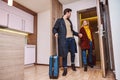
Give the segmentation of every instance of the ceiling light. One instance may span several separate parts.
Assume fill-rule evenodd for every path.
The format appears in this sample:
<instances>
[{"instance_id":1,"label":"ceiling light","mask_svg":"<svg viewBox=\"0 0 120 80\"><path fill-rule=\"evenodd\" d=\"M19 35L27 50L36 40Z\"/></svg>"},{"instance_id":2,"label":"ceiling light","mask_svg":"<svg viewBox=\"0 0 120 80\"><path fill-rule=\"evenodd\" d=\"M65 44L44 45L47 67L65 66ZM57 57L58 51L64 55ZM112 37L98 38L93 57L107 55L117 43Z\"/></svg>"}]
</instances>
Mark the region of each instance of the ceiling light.
<instances>
[{"instance_id":1,"label":"ceiling light","mask_svg":"<svg viewBox=\"0 0 120 80\"><path fill-rule=\"evenodd\" d=\"M8 0L8 5L11 6L13 5L13 0Z\"/></svg>"}]
</instances>

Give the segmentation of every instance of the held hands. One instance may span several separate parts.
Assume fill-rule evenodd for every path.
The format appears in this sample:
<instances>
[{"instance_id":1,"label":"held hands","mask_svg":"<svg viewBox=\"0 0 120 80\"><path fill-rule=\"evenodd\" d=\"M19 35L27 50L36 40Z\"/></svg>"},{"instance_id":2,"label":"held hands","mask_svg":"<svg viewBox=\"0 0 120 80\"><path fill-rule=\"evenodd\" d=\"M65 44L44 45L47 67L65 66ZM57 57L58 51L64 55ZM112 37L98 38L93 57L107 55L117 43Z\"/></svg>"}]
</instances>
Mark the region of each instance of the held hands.
<instances>
[{"instance_id":1,"label":"held hands","mask_svg":"<svg viewBox=\"0 0 120 80\"><path fill-rule=\"evenodd\" d=\"M83 35L80 33L78 35L81 39ZM57 34L56 32L55 37L58 38L58 33Z\"/></svg>"},{"instance_id":2,"label":"held hands","mask_svg":"<svg viewBox=\"0 0 120 80\"><path fill-rule=\"evenodd\" d=\"M81 39L83 35L80 33L78 35Z\"/></svg>"}]
</instances>

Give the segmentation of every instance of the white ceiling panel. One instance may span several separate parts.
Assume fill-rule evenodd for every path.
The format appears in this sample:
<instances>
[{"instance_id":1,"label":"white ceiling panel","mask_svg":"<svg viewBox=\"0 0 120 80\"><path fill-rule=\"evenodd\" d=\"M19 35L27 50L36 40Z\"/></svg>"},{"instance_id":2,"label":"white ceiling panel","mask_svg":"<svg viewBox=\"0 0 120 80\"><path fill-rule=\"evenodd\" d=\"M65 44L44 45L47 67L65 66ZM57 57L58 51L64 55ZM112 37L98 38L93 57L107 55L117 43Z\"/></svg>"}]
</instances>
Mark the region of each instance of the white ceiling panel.
<instances>
[{"instance_id":1,"label":"white ceiling panel","mask_svg":"<svg viewBox=\"0 0 120 80\"><path fill-rule=\"evenodd\" d=\"M20 4L36 12L38 12L49 9L50 7L50 0L13 0Z\"/></svg>"},{"instance_id":2,"label":"white ceiling panel","mask_svg":"<svg viewBox=\"0 0 120 80\"><path fill-rule=\"evenodd\" d=\"M37 13L45 10L50 9L50 5L51 1L50 3L51 0L13 0L20 4L30 9L35 12L37 12ZM73 2L78 1L80 0L58 0L63 4L67 4Z\"/></svg>"}]
</instances>

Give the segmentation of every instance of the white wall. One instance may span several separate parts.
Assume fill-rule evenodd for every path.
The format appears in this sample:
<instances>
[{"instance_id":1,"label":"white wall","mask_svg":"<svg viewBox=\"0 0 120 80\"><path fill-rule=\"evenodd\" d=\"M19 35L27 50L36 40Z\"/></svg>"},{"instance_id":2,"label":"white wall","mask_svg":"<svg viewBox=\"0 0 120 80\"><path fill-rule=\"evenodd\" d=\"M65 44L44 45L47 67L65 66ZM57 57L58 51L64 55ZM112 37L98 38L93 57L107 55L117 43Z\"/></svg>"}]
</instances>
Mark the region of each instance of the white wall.
<instances>
[{"instance_id":1,"label":"white wall","mask_svg":"<svg viewBox=\"0 0 120 80\"><path fill-rule=\"evenodd\" d=\"M120 80L120 35L119 37L120 31L120 0L108 0L109 2L109 7L110 15L111 27L112 35L113 47L114 57L115 65L116 79L119 80Z\"/></svg>"},{"instance_id":2,"label":"white wall","mask_svg":"<svg viewBox=\"0 0 120 80\"><path fill-rule=\"evenodd\" d=\"M73 24L73 27L75 31L80 31L78 29L77 16L77 11L83 10L86 9L91 8L96 6L96 0L82 0L72 3L64 5L63 4L63 9L67 8L71 8L72 10L71 20ZM76 66L80 66L80 63L79 65L80 61L79 58L80 60L79 54L82 54L80 53L79 52L78 39L76 36L77 47L78 49L78 53L76 55L76 61L75 59L76 64L75 62ZM70 65L70 55L68 58L68 65Z\"/></svg>"},{"instance_id":3,"label":"white wall","mask_svg":"<svg viewBox=\"0 0 120 80\"><path fill-rule=\"evenodd\" d=\"M38 39L37 40L37 63L40 64L49 64L50 49L50 10L48 10L38 13L38 22L37 35Z\"/></svg>"}]
</instances>

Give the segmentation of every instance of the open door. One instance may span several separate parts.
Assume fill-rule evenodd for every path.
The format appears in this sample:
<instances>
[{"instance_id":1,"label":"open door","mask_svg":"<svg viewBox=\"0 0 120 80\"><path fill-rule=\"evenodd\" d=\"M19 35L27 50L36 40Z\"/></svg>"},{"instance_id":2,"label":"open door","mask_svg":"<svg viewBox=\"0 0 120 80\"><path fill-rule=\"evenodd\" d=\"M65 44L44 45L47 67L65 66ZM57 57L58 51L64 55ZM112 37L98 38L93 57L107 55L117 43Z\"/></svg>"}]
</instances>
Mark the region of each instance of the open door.
<instances>
[{"instance_id":1,"label":"open door","mask_svg":"<svg viewBox=\"0 0 120 80\"><path fill-rule=\"evenodd\" d=\"M101 18L100 4L100 0L96 0L97 2L97 9L98 23L98 28L99 40L100 50L101 60L101 64L102 74L104 78L106 76L105 63L105 58L103 44L103 26Z\"/></svg>"},{"instance_id":2,"label":"open door","mask_svg":"<svg viewBox=\"0 0 120 80\"><path fill-rule=\"evenodd\" d=\"M110 44L109 41L109 37L108 34L109 36L108 29L108 15L107 17L108 13L106 13L107 9L106 11L107 8L104 6L107 4L105 4L107 0L102 0L105 2L100 2L100 0L96 0L97 2L97 9L98 23L98 29L99 41L100 49L101 63L101 68L103 77L107 77L106 76L108 69L110 69L110 64L111 66L110 61L110 54L111 50L109 48Z\"/></svg>"}]
</instances>

